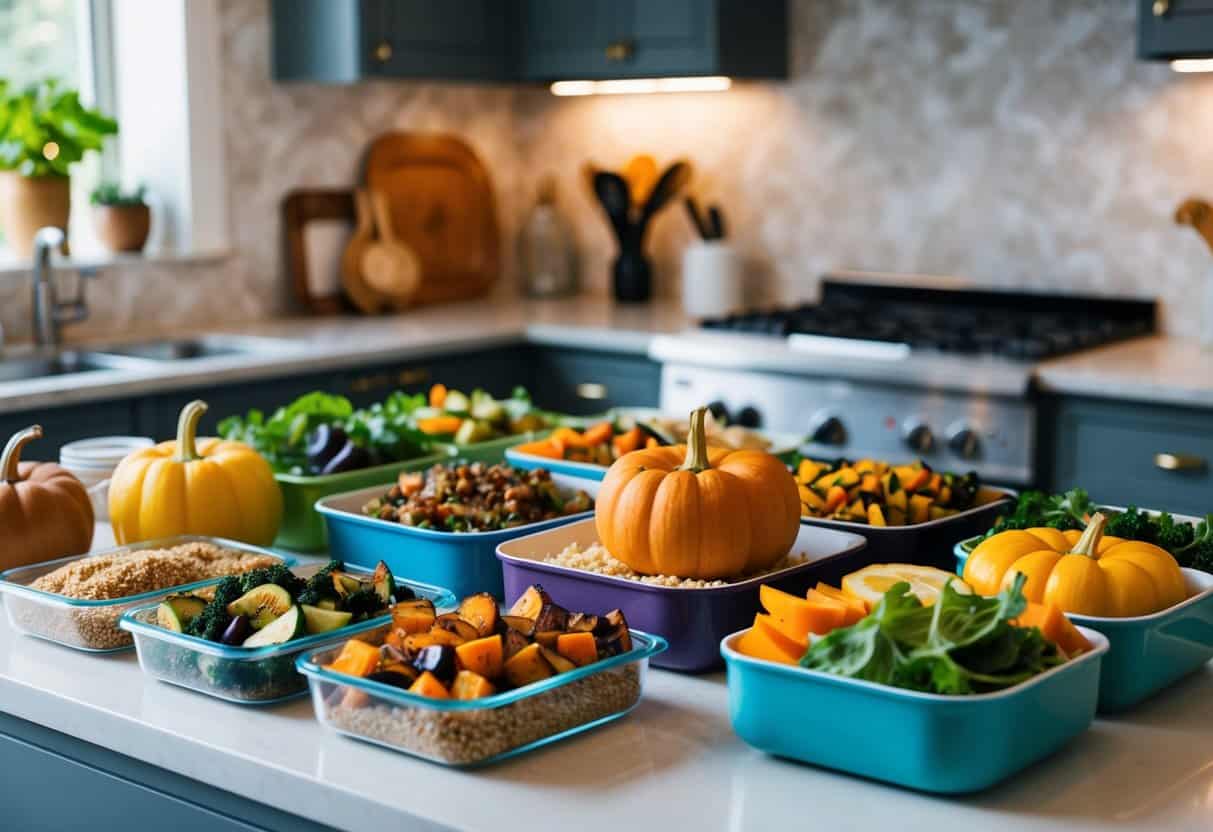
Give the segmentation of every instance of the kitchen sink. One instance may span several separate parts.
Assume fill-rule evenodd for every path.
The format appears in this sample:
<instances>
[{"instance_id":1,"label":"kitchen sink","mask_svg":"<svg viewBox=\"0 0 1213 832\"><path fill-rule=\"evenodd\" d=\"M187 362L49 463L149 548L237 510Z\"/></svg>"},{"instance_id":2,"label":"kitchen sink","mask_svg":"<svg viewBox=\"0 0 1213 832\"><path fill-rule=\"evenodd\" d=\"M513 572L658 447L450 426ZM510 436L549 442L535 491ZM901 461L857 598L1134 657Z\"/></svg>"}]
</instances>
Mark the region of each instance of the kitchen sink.
<instances>
[{"instance_id":1,"label":"kitchen sink","mask_svg":"<svg viewBox=\"0 0 1213 832\"><path fill-rule=\"evenodd\" d=\"M112 355L145 360L164 361L186 360L217 357L270 354L281 352L286 348L283 342L274 339L240 336L209 335L191 338L150 340L103 348L105 353Z\"/></svg>"},{"instance_id":2,"label":"kitchen sink","mask_svg":"<svg viewBox=\"0 0 1213 832\"><path fill-rule=\"evenodd\" d=\"M106 354L89 352L66 351L55 355L26 355L18 357L0 357L0 383L110 369L117 369L130 366L130 362Z\"/></svg>"}]
</instances>

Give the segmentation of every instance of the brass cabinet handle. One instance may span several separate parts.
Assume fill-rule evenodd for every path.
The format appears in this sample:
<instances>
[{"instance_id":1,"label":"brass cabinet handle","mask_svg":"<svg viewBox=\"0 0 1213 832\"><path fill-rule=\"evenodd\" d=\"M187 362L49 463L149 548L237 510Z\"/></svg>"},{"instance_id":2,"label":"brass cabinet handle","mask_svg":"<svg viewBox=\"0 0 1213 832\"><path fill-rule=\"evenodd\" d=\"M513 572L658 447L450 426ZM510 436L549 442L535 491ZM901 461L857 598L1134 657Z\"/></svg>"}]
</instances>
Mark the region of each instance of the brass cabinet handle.
<instances>
[{"instance_id":1,"label":"brass cabinet handle","mask_svg":"<svg viewBox=\"0 0 1213 832\"><path fill-rule=\"evenodd\" d=\"M628 40L621 40L609 44L605 49L605 56L607 61L614 62L620 62L629 60L633 57L635 49L634 41Z\"/></svg>"},{"instance_id":2,"label":"brass cabinet handle","mask_svg":"<svg viewBox=\"0 0 1213 832\"><path fill-rule=\"evenodd\" d=\"M1156 17L1163 17L1167 15L1170 10L1171 5L1170 0L1154 0L1152 7L1153 15Z\"/></svg>"},{"instance_id":3,"label":"brass cabinet handle","mask_svg":"<svg viewBox=\"0 0 1213 832\"><path fill-rule=\"evenodd\" d=\"M575 392L579 398L590 400L602 400L607 398L608 394L608 390L606 386L599 383L586 382L576 385Z\"/></svg>"},{"instance_id":4,"label":"brass cabinet handle","mask_svg":"<svg viewBox=\"0 0 1213 832\"><path fill-rule=\"evenodd\" d=\"M429 370L425 368L409 368L399 372L397 376L397 381L399 385L404 386L414 385L423 383L429 380L430 376Z\"/></svg>"},{"instance_id":5,"label":"brass cabinet handle","mask_svg":"<svg viewBox=\"0 0 1213 832\"><path fill-rule=\"evenodd\" d=\"M393 50L390 44L386 41L382 41L374 48L374 59L381 63L385 63L391 59Z\"/></svg>"},{"instance_id":6,"label":"brass cabinet handle","mask_svg":"<svg viewBox=\"0 0 1213 832\"><path fill-rule=\"evenodd\" d=\"M380 389L396 386L409 386L423 383L430 378L430 371L426 368L408 368L393 374L383 373L358 377L351 382L351 390L356 393L364 393Z\"/></svg>"},{"instance_id":7,"label":"brass cabinet handle","mask_svg":"<svg viewBox=\"0 0 1213 832\"><path fill-rule=\"evenodd\" d=\"M359 377L353 380L350 386L352 391L356 393L364 393L383 388L391 385L392 381L390 376L382 374Z\"/></svg>"},{"instance_id":8,"label":"brass cabinet handle","mask_svg":"<svg viewBox=\"0 0 1213 832\"><path fill-rule=\"evenodd\" d=\"M1165 453L1159 453L1154 456L1154 463L1157 468L1168 471L1185 472L1203 471L1207 469L1207 461L1202 457L1192 455Z\"/></svg>"}]
</instances>

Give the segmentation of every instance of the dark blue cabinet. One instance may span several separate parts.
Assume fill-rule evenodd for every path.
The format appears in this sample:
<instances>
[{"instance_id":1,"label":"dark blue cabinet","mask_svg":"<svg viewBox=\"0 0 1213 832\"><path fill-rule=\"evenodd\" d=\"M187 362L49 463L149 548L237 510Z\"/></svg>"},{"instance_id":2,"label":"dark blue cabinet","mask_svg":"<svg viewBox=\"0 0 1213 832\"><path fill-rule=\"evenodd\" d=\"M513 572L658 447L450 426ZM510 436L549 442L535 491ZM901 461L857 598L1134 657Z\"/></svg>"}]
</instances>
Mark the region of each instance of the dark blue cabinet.
<instances>
[{"instance_id":1,"label":"dark blue cabinet","mask_svg":"<svg viewBox=\"0 0 1213 832\"><path fill-rule=\"evenodd\" d=\"M1138 0L1139 14L1138 51L1139 56L1146 59L1161 60L1189 57L1204 57L1213 56L1213 0Z\"/></svg>"},{"instance_id":2,"label":"dark blue cabinet","mask_svg":"<svg viewBox=\"0 0 1213 832\"><path fill-rule=\"evenodd\" d=\"M532 375L532 390L539 405L548 409L579 415L592 415L617 406L657 407L660 391L660 365L643 356L627 355L580 350L561 350L533 348L529 363Z\"/></svg>"},{"instance_id":3,"label":"dark blue cabinet","mask_svg":"<svg viewBox=\"0 0 1213 832\"><path fill-rule=\"evenodd\" d=\"M30 444L23 455L27 460L58 461L60 447L66 443L97 436L114 435L130 435L136 431L136 409L133 400L112 402L100 402L57 408L42 409L35 411L0 414L0 446L15 432L33 424L39 424L43 429L43 438Z\"/></svg>"}]
</instances>

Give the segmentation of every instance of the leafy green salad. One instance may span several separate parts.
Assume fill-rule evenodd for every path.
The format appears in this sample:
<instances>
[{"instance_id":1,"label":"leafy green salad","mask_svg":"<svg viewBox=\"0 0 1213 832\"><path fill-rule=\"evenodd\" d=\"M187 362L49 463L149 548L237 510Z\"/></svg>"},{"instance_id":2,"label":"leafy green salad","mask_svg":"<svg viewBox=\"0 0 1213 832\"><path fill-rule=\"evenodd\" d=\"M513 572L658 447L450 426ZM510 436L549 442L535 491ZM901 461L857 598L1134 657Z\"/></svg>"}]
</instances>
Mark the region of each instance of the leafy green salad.
<instances>
[{"instance_id":1,"label":"leafy green salad","mask_svg":"<svg viewBox=\"0 0 1213 832\"><path fill-rule=\"evenodd\" d=\"M958 592L950 581L944 588L936 605L924 606L905 581L892 586L869 615L853 625L835 630L811 646L799 663L805 668L921 692L955 695L983 693L1011 687L1065 662L1067 658L1034 627L1017 627L1010 622L1025 611L1027 603L1022 591L1024 576L1019 574L1012 586L990 598Z\"/></svg>"}]
</instances>

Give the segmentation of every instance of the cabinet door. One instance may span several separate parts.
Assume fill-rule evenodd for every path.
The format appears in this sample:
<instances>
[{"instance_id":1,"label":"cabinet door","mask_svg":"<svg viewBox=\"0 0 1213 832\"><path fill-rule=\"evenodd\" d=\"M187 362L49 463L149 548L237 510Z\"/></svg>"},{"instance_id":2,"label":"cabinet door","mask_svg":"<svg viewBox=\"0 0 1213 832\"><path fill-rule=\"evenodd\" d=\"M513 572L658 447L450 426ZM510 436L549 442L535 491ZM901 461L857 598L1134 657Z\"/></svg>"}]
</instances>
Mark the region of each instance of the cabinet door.
<instances>
[{"instance_id":1,"label":"cabinet door","mask_svg":"<svg viewBox=\"0 0 1213 832\"><path fill-rule=\"evenodd\" d=\"M713 74L718 71L716 44L716 3L712 0L665 0L659 3L631 0L617 5L624 37L623 41L630 49L631 55L622 64L630 75L639 77Z\"/></svg>"},{"instance_id":2,"label":"cabinet door","mask_svg":"<svg viewBox=\"0 0 1213 832\"><path fill-rule=\"evenodd\" d=\"M617 406L655 407L659 404L660 381L660 365L642 356L579 351L537 349L531 364L535 380L531 389L535 402L543 408L578 415L593 415Z\"/></svg>"},{"instance_id":3,"label":"cabinet door","mask_svg":"<svg viewBox=\"0 0 1213 832\"><path fill-rule=\"evenodd\" d=\"M1079 399L1063 399L1057 407L1054 437L1052 489L1059 491L1078 486L1087 490L1096 501L1117 505L1133 504L1140 507L1201 515L1213 511L1213 431L1213 414L1201 411Z\"/></svg>"},{"instance_id":4,"label":"cabinet door","mask_svg":"<svg viewBox=\"0 0 1213 832\"><path fill-rule=\"evenodd\" d=\"M128 402L104 402L61 408L51 408L35 411L0 414L0 446L17 431L34 424L43 427L43 438L28 445L23 458L30 460L58 461L60 447L68 442L108 435L130 435L136 432L133 405Z\"/></svg>"},{"instance_id":5,"label":"cabinet door","mask_svg":"<svg viewBox=\"0 0 1213 832\"><path fill-rule=\"evenodd\" d=\"M621 4L612 0L523 0L519 30L523 47L520 56L522 78L529 80L547 80L575 78L620 77L615 65L620 61L608 56L608 48L619 42L625 35L618 9Z\"/></svg>"},{"instance_id":6,"label":"cabinet door","mask_svg":"<svg viewBox=\"0 0 1213 832\"><path fill-rule=\"evenodd\" d=\"M444 0L440 3L429 0L362 0L362 44L364 75L368 77L461 79L466 80L509 80L513 75L510 48L513 6L498 0Z\"/></svg>"},{"instance_id":7,"label":"cabinet door","mask_svg":"<svg viewBox=\"0 0 1213 832\"><path fill-rule=\"evenodd\" d=\"M1156 59L1180 58L1185 56L1213 54L1213 0L1138 0L1139 10L1139 27L1138 52L1140 57Z\"/></svg>"},{"instance_id":8,"label":"cabinet door","mask_svg":"<svg viewBox=\"0 0 1213 832\"><path fill-rule=\"evenodd\" d=\"M490 352L480 351L420 360L385 364L350 372L344 375L340 385L356 406L363 407L384 399L391 391L402 390L411 393L427 391L431 385L438 383L468 393L477 388L483 389L496 397L508 397L515 387L528 385L530 378L521 348L508 347Z\"/></svg>"}]
</instances>

